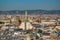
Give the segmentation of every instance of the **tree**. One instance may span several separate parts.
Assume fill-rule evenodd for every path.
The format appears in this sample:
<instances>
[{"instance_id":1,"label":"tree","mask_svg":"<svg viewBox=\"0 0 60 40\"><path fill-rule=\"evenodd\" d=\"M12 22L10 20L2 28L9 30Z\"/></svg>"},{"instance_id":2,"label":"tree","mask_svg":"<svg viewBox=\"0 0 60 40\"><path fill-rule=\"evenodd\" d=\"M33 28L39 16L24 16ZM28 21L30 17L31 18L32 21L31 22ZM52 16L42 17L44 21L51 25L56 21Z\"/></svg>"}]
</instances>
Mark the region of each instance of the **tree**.
<instances>
[{"instance_id":1,"label":"tree","mask_svg":"<svg viewBox=\"0 0 60 40\"><path fill-rule=\"evenodd\" d=\"M4 24L4 22L0 22L0 24Z\"/></svg>"},{"instance_id":2,"label":"tree","mask_svg":"<svg viewBox=\"0 0 60 40\"><path fill-rule=\"evenodd\" d=\"M42 33L42 30L40 29L39 28L38 33Z\"/></svg>"}]
</instances>

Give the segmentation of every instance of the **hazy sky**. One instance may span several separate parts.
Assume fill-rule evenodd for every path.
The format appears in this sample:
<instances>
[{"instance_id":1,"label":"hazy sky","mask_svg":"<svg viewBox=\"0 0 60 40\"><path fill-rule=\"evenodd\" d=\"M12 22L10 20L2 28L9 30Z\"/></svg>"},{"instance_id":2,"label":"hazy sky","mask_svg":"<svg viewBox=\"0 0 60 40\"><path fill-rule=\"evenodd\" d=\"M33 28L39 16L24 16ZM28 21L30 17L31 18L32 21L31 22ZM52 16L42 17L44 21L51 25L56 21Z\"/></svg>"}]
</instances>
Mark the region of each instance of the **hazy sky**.
<instances>
[{"instance_id":1,"label":"hazy sky","mask_svg":"<svg viewBox=\"0 0 60 40\"><path fill-rule=\"evenodd\" d=\"M0 10L20 10L33 9L38 9L51 10L60 10L60 0L0 0Z\"/></svg>"}]
</instances>

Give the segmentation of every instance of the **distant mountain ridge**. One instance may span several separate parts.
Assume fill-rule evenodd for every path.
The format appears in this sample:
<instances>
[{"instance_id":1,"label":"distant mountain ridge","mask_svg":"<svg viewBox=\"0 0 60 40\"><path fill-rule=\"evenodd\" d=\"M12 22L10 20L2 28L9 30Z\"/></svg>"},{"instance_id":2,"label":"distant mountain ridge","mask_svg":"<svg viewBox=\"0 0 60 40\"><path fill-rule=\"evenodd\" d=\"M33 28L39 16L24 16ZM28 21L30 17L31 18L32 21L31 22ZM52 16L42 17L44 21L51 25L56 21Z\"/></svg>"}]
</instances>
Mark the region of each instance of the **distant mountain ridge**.
<instances>
[{"instance_id":1,"label":"distant mountain ridge","mask_svg":"<svg viewBox=\"0 0 60 40\"><path fill-rule=\"evenodd\" d=\"M39 9L37 10L15 10L5 11L0 11L0 14L24 14L25 12L26 11L27 11L28 14L60 14L60 10L43 10Z\"/></svg>"}]
</instances>

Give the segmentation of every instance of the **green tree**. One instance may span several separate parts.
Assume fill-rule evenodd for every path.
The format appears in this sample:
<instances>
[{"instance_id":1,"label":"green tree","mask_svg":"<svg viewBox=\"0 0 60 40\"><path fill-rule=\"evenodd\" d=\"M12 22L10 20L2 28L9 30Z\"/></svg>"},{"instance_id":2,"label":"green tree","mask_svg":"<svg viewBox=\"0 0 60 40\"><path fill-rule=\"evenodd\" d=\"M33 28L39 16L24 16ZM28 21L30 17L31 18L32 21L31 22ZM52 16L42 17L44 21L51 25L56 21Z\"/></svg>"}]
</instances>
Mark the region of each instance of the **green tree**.
<instances>
[{"instance_id":1,"label":"green tree","mask_svg":"<svg viewBox=\"0 0 60 40\"><path fill-rule=\"evenodd\" d=\"M42 30L40 29L39 28L38 33L42 33Z\"/></svg>"},{"instance_id":2,"label":"green tree","mask_svg":"<svg viewBox=\"0 0 60 40\"><path fill-rule=\"evenodd\" d=\"M4 22L0 22L0 24L4 24Z\"/></svg>"}]
</instances>

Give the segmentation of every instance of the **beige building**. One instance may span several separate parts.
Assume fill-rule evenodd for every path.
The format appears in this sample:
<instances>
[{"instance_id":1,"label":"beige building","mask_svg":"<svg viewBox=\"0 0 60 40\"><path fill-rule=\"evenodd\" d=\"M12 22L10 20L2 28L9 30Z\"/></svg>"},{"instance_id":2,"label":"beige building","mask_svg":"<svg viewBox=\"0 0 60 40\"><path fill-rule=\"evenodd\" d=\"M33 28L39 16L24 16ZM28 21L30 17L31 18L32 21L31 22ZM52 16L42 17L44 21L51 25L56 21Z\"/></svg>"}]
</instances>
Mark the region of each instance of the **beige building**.
<instances>
[{"instance_id":1,"label":"beige building","mask_svg":"<svg viewBox=\"0 0 60 40\"><path fill-rule=\"evenodd\" d=\"M55 25L56 22L41 22L41 25L45 25L43 24L47 25L51 25L51 24Z\"/></svg>"},{"instance_id":2,"label":"beige building","mask_svg":"<svg viewBox=\"0 0 60 40\"><path fill-rule=\"evenodd\" d=\"M28 22L26 22L26 30L29 30L33 28L33 26ZM21 29L25 30L25 22L22 22L20 26L18 27Z\"/></svg>"},{"instance_id":3,"label":"beige building","mask_svg":"<svg viewBox=\"0 0 60 40\"><path fill-rule=\"evenodd\" d=\"M58 30L60 30L60 26L58 26L54 27Z\"/></svg>"}]
</instances>

